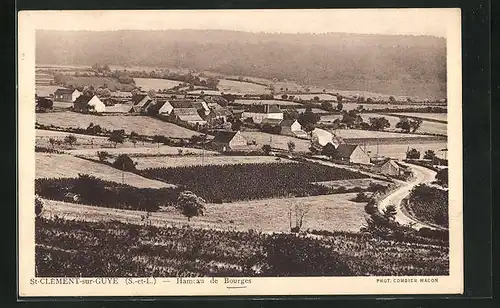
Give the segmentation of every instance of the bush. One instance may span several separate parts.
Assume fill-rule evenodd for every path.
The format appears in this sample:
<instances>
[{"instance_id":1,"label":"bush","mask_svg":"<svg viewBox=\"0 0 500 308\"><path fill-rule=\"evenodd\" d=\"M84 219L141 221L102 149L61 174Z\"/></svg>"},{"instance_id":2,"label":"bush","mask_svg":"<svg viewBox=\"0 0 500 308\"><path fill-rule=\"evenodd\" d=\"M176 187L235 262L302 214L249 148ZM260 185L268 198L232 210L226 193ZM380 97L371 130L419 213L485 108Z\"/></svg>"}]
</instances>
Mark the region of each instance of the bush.
<instances>
[{"instance_id":1,"label":"bush","mask_svg":"<svg viewBox=\"0 0 500 308\"><path fill-rule=\"evenodd\" d=\"M98 157L101 162L106 162L110 157L111 159L111 155L106 151L98 151L97 154Z\"/></svg>"},{"instance_id":2,"label":"bush","mask_svg":"<svg viewBox=\"0 0 500 308\"><path fill-rule=\"evenodd\" d=\"M135 168L136 163L134 163L132 159L126 154L122 154L117 157L117 158L113 164L113 167L124 171L135 172L136 170L136 166Z\"/></svg>"}]
</instances>

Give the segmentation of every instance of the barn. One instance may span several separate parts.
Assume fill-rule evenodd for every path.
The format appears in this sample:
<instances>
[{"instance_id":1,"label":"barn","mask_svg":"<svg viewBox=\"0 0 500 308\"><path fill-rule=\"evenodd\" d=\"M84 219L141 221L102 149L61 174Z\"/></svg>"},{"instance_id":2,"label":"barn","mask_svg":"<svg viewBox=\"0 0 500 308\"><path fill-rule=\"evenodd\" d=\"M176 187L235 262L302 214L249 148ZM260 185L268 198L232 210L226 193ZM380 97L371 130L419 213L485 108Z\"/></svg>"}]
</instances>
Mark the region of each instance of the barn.
<instances>
[{"instance_id":1,"label":"barn","mask_svg":"<svg viewBox=\"0 0 500 308\"><path fill-rule=\"evenodd\" d=\"M370 164L370 157L363 151L359 145L353 144L340 144L337 148L337 152L336 156L338 160L345 162L357 164Z\"/></svg>"},{"instance_id":2,"label":"barn","mask_svg":"<svg viewBox=\"0 0 500 308\"><path fill-rule=\"evenodd\" d=\"M106 108L105 104L95 95L91 96L82 95L77 98L74 103L73 110L77 112L81 112L85 113L90 112L98 113L105 112Z\"/></svg>"},{"instance_id":3,"label":"barn","mask_svg":"<svg viewBox=\"0 0 500 308\"><path fill-rule=\"evenodd\" d=\"M233 132L235 131L217 131L215 137L211 142L212 148L222 151L226 151L238 149L247 146L247 141L245 137L243 137L239 131Z\"/></svg>"},{"instance_id":4,"label":"barn","mask_svg":"<svg viewBox=\"0 0 500 308\"><path fill-rule=\"evenodd\" d=\"M55 91L53 96L55 101L66 102L74 102L78 97L82 95L83 94L79 91L75 89L72 89L60 88Z\"/></svg>"}]
</instances>

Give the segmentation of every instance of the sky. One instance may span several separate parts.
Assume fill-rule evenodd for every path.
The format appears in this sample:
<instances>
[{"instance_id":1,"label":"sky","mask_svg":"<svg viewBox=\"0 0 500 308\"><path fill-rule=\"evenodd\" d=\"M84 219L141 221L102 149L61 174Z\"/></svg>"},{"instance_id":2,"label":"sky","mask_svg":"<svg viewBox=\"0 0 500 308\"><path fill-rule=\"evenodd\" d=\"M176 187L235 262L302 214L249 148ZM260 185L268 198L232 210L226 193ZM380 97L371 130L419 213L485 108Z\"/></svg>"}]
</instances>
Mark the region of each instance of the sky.
<instances>
[{"instance_id":1,"label":"sky","mask_svg":"<svg viewBox=\"0 0 500 308\"><path fill-rule=\"evenodd\" d=\"M21 14L35 15L36 28L41 29L66 30L93 30L97 31L129 29L154 30L177 29L220 29L253 32L290 33L316 33L339 32L371 34L394 34L427 35L446 37L449 29L450 21L460 17L460 9L322 9L290 10L202 10L150 11L28 11Z\"/></svg>"}]
</instances>

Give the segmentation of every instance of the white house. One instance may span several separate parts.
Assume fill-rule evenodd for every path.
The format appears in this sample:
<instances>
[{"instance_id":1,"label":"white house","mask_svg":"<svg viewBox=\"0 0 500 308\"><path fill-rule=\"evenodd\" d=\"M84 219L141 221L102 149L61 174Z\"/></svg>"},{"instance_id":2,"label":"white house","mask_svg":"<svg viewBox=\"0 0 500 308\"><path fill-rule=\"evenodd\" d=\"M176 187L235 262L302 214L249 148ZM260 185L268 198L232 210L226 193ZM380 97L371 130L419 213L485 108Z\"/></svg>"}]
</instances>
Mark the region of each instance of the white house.
<instances>
[{"instance_id":1,"label":"white house","mask_svg":"<svg viewBox=\"0 0 500 308\"><path fill-rule=\"evenodd\" d=\"M106 108L105 104L95 95L91 96L80 95L75 101L74 104L74 110L78 112L96 112L98 113L105 112Z\"/></svg>"},{"instance_id":2,"label":"white house","mask_svg":"<svg viewBox=\"0 0 500 308\"><path fill-rule=\"evenodd\" d=\"M369 156L363 151L359 145L351 144L340 144L337 148L337 155L336 153L337 158L341 160L341 161L358 164L371 164Z\"/></svg>"},{"instance_id":3,"label":"white house","mask_svg":"<svg viewBox=\"0 0 500 308\"><path fill-rule=\"evenodd\" d=\"M292 136L300 138L307 138L307 133L303 130L301 125L300 124L297 120L284 120L280 122L281 130L280 134L285 135Z\"/></svg>"}]
</instances>

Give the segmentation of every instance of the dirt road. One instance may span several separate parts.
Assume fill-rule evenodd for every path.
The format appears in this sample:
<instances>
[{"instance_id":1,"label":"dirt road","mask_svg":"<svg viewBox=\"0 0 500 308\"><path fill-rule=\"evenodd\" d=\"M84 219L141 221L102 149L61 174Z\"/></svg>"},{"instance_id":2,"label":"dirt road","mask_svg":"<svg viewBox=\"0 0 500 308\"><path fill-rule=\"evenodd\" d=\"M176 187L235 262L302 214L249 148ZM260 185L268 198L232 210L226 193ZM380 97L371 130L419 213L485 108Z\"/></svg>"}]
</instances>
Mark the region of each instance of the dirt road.
<instances>
[{"instance_id":1,"label":"dirt road","mask_svg":"<svg viewBox=\"0 0 500 308\"><path fill-rule=\"evenodd\" d=\"M446 228L440 226L427 224L407 215L403 209L402 211L402 202L404 198L408 196L413 187L422 183L429 183L435 180L436 172L427 168L415 165L408 165L414 173L415 176L411 182L401 182L403 185L399 188L391 193L384 199L379 202L378 207L379 211L383 211L388 205L395 205L397 213L395 219L401 224L408 224L412 223L414 228L419 229L423 227L426 227L431 229L446 230Z\"/></svg>"}]
</instances>

